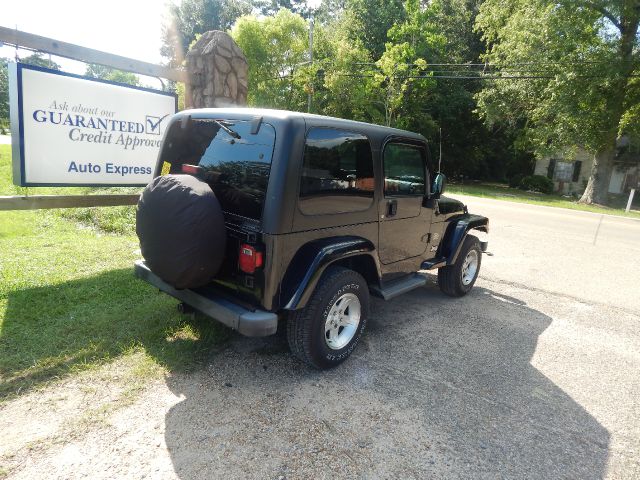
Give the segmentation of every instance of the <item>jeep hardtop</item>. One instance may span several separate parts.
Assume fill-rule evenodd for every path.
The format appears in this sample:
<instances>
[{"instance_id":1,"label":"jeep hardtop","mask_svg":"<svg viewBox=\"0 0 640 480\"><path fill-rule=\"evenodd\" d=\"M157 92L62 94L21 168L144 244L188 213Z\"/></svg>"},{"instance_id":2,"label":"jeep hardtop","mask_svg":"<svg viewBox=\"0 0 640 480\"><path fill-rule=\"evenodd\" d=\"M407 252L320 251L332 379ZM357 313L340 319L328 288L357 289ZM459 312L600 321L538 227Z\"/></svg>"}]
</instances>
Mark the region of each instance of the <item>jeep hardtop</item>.
<instances>
[{"instance_id":1,"label":"jeep hardtop","mask_svg":"<svg viewBox=\"0 0 640 480\"><path fill-rule=\"evenodd\" d=\"M432 167L425 137L415 133L371 124L296 112L246 108L184 110L169 119L152 181L140 198L137 227L144 259L135 264L136 275L181 301L181 309L193 308L250 337L276 334L279 319L286 321L287 337L293 354L312 366L321 369L336 366L350 355L363 334L369 314L370 294L388 300L427 283L426 271L437 270L440 289L449 296L463 296L474 286L487 245L469 232L488 232L488 218L470 214L462 203L442 196L446 179Z\"/></svg>"}]
</instances>

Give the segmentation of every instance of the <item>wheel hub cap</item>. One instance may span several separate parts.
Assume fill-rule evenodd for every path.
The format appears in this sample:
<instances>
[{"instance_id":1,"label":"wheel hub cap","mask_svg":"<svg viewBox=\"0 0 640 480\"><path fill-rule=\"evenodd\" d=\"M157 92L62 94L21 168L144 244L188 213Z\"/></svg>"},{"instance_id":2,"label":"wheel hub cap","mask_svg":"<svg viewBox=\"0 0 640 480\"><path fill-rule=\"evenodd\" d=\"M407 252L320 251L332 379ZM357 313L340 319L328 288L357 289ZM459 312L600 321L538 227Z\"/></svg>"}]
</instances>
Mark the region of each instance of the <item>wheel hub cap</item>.
<instances>
[{"instance_id":1,"label":"wheel hub cap","mask_svg":"<svg viewBox=\"0 0 640 480\"><path fill-rule=\"evenodd\" d=\"M361 312L361 306L358 297L352 293L346 293L339 297L332 306L327 316L325 324L325 340L328 347L334 350L338 350L345 347L353 338L357 331L360 322Z\"/></svg>"},{"instance_id":2,"label":"wheel hub cap","mask_svg":"<svg viewBox=\"0 0 640 480\"><path fill-rule=\"evenodd\" d=\"M475 249L469 251L463 262L461 275L463 285L469 285L474 279L476 275L478 268L478 253Z\"/></svg>"}]
</instances>

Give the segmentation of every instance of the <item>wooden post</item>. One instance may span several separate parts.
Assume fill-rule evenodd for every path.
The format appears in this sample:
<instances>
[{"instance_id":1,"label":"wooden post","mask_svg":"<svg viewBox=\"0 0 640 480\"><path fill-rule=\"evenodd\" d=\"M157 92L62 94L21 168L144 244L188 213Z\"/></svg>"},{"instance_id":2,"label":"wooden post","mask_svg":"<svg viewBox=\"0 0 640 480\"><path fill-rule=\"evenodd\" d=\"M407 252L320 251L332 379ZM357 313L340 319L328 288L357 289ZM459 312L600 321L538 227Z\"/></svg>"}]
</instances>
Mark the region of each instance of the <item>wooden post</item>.
<instances>
[{"instance_id":1,"label":"wooden post","mask_svg":"<svg viewBox=\"0 0 640 480\"><path fill-rule=\"evenodd\" d=\"M139 194L116 194L112 195L45 195L23 196L0 196L0 211L15 210L25 210L44 209L67 208L100 207L111 206L136 205L140 196Z\"/></svg>"}]
</instances>

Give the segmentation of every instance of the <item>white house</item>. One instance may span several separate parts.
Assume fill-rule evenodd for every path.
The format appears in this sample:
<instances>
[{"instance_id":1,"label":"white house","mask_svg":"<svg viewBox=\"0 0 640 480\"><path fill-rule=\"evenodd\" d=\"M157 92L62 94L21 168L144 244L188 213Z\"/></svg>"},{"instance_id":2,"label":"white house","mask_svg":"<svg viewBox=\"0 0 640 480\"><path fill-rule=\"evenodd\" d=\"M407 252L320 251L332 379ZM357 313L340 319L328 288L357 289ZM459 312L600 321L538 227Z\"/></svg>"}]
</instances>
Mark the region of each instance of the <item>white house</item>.
<instances>
[{"instance_id":1,"label":"white house","mask_svg":"<svg viewBox=\"0 0 640 480\"><path fill-rule=\"evenodd\" d=\"M581 194L586 186L591 171L593 156L578 146L563 152L536 160L534 175L546 176L554 181L555 190L567 194ZM625 136L618 141L618 153L616 157L609 185L609 193L618 194L626 193L632 188L638 188L640 179L640 145L633 145Z\"/></svg>"}]
</instances>

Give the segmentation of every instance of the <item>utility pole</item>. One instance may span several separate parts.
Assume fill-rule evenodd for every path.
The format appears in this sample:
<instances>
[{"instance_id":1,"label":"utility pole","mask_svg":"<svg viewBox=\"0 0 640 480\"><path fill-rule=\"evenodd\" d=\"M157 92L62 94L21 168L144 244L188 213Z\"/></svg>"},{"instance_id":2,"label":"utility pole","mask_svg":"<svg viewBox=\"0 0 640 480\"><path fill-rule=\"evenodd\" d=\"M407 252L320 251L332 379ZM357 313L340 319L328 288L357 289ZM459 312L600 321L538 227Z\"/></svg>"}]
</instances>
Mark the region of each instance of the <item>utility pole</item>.
<instances>
[{"instance_id":1,"label":"utility pole","mask_svg":"<svg viewBox=\"0 0 640 480\"><path fill-rule=\"evenodd\" d=\"M313 9L310 10L309 27L309 63L312 68L313 66L313 40L314 20ZM308 113L311 113L312 103L313 89L313 85L310 85L308 92Z\"/></svg>"},{"instance_id":2,"label":"utility pole","mask_svg":"<svg viewBox=\"0 0 640 480\"><path fill-rule=\"evenodd\" d=\"M314 14L315 10L319 8L323 0L307 0L307 6L309 9L309 64L313 69L313 41L314 19ZM312 112L311 111L312 105L313 89L313 85L309 85L308 98L308 113Z\"/></svg>"}]
</instances>

